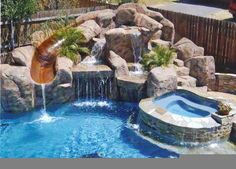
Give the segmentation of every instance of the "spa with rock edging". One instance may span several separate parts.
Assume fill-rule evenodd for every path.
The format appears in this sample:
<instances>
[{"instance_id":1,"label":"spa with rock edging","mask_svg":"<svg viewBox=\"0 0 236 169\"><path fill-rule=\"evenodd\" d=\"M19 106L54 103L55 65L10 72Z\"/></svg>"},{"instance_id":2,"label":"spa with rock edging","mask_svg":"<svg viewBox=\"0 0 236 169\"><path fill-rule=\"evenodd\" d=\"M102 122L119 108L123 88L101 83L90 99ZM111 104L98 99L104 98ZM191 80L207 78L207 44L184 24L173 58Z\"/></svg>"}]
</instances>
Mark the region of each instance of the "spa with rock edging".
<instances>
[{"instance_id":1,"label":"spa with rock edging","mask_svg":"<svg viewBox=\"0 0 236 169\"><path fill-rule=\"evenodd\" d=\"M153 98L141 100L139 104L140 109L140 120L141 122L140 131L146 135L150 135L152 138L159 139L168 138L174 144L194 144L207 142L211 141L215 141L221 139L228 139L231 132L233 116L236 114L235 110L231 112L231 114L226 117L218 116L214 113L217 111L217 101L206 98L200 97L195 94L188 91L182 90L179 90L166 94L157 99ZM158 104L158 100L162 102L162 99L171 99L171 95L177 96L186 97L184 101L186 105L195 104L193 101L198 102L205 102L204 107L202 107L199 105L193 105L196 106L188 109L192 109L193 113L198 113L200 114L194 118L194 114L190 115L185 115L180 112L173 112L179 109L172 110L168 110L164 104ZM178 98L175 98L175 104L180 104L177 102ZM152 132L149 131L148 127L155 130ZM222 119L227 119L227 122L222 122L223 120ZM214 105L215 109L212 109L212 105ZM221 120L217 119L216 116L220 118ZM211 106L207 108L207 105ZM200 109L202 112L201 114ZM180 113L182 114L175 114Z\"/></svg>"}]
</instances>

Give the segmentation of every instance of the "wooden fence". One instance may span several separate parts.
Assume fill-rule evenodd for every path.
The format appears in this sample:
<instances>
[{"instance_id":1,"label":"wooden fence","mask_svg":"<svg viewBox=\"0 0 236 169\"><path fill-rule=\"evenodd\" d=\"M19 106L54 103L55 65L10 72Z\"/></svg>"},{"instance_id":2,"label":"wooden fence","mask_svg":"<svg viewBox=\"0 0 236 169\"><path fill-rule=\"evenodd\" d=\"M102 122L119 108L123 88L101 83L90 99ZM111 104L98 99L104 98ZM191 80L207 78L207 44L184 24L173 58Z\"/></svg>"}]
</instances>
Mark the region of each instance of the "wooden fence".
<instances>
[{"instance_id":1,"label":"wooden fence","mask_svg":"<svg viewBox=\"0 0 236 169\"><path fill-rule=\"evenodd\" d=\"M214 56L218 71L226 71L225 68L227 67L231 69L236 70L236 23L226 21L222 21L213 19L200 17L186 14L169 11L164 10L155 8L149 7L149 9L160 12L175 25L176 35L175 41L176 41L183 37L186 37L192 40L196 44L205 48L205 55L210 55Z\"/></svg>"}]
</instances>

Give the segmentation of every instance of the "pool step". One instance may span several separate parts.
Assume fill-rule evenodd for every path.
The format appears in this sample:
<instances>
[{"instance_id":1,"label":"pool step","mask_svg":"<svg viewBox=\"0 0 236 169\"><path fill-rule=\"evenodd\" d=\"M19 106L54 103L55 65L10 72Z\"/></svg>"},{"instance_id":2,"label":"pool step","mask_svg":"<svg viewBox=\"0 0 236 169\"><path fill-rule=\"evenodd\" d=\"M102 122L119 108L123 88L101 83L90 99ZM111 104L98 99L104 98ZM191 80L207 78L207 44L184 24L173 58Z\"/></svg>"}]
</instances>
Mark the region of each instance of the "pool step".
<instances>
[{"instance_id":1,"label":"pool step","mask_svg":"<svg viewBox=\"0 0 236 169\"><path fill-rule=\"evenodd\" d=\"M196 79L190 76L182 76L177 78L178 86L185 87L196 87Z\"/></svg>"}]
</instances>

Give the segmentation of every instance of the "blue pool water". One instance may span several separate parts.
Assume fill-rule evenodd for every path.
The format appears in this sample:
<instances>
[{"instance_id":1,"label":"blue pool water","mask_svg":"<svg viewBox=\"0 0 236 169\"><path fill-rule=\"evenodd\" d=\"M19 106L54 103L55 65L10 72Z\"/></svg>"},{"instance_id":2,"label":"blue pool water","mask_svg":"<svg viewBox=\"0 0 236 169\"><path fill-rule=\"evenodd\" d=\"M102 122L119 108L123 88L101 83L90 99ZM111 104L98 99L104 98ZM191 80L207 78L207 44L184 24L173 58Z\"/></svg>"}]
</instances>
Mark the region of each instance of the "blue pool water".
<instances>
[{"instance_id":1,"label":"blue pool water","mask_svg":"<svg viewBox=\"0 0 236 169\"><path fill-rule=\"evenodd\" d=\"M166 94L155 100L156 104L174 114L175 114L188 117L199 118L206 117L210 116L211 113L213 113L217 112L217 102L209 99L203 98L190 92L182 90L177 90L177 91Z\"/></svg>"},{"instance_id":2,"label":"blue pool water","mask_svg":"<svg viewBox=\"0 0 236 169\"><path fill-rule=\"evenodd\" d=\"M62 106L56 106L48 108L47 113L49 114L44 113L40 110L29 113L25 113L17 115L13 114L5 114L1 116L0 157L3 158L75 158L85 157L120 158L161 158L178 157L178 154L159 147L137 135L134 129L130 128L127 122L130 115L137 112L137 104L127 103L93 101L87 102L77 101L79 102L72 103Z\"/></svg>"}]
</instances>

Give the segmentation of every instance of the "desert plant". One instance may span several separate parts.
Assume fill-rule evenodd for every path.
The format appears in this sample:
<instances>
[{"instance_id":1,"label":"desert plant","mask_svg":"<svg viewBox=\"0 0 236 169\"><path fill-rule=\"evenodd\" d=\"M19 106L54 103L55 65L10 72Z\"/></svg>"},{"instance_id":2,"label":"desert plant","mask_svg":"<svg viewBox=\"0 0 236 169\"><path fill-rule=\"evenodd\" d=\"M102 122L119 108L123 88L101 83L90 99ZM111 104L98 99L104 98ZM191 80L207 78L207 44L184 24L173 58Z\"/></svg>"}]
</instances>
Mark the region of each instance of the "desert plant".
<instances>
[{"instance_id":1,"label":"desert plant","mask_svg":"<svg viewBox=\"0 0 236 169\"><path fill-rule=\"evenodd\" d=\"M153 49L153 50L146 54L144 56L141 62L145 70L150 71L152 68L160 66L167 66L171 61L173 57L174 53L174 51L168 48L160 46L158 46Z\"/></svg>"},{"instance_id":2,"label":"desert plant","mask_svg":"<svg viewBox=\"0 0 236 169\"><path fill-rule=\"evenodd\" d=\"M57 40L63 40L63 41L60 47L59 52L61 56L65 56L72 60L74 62L81 60L81 54L89 54L90 52L88 48L82 46L85 41L85 37L82 31L76 28L71 27L68 27L57 30L55 33L56 39Z\"/></svg>"},{"instance_id":3,"label":"desert plant","mask_svg":"<svg viewBox=\"0 0 236 169\"><path fill-rule=\"evenodd\" d=\"M232 109L230 105L226 104L222 103L224 102L219 102L218 107L218 114L221 115L228 115L229 113Z\"/></svg>"}]
</instances>

